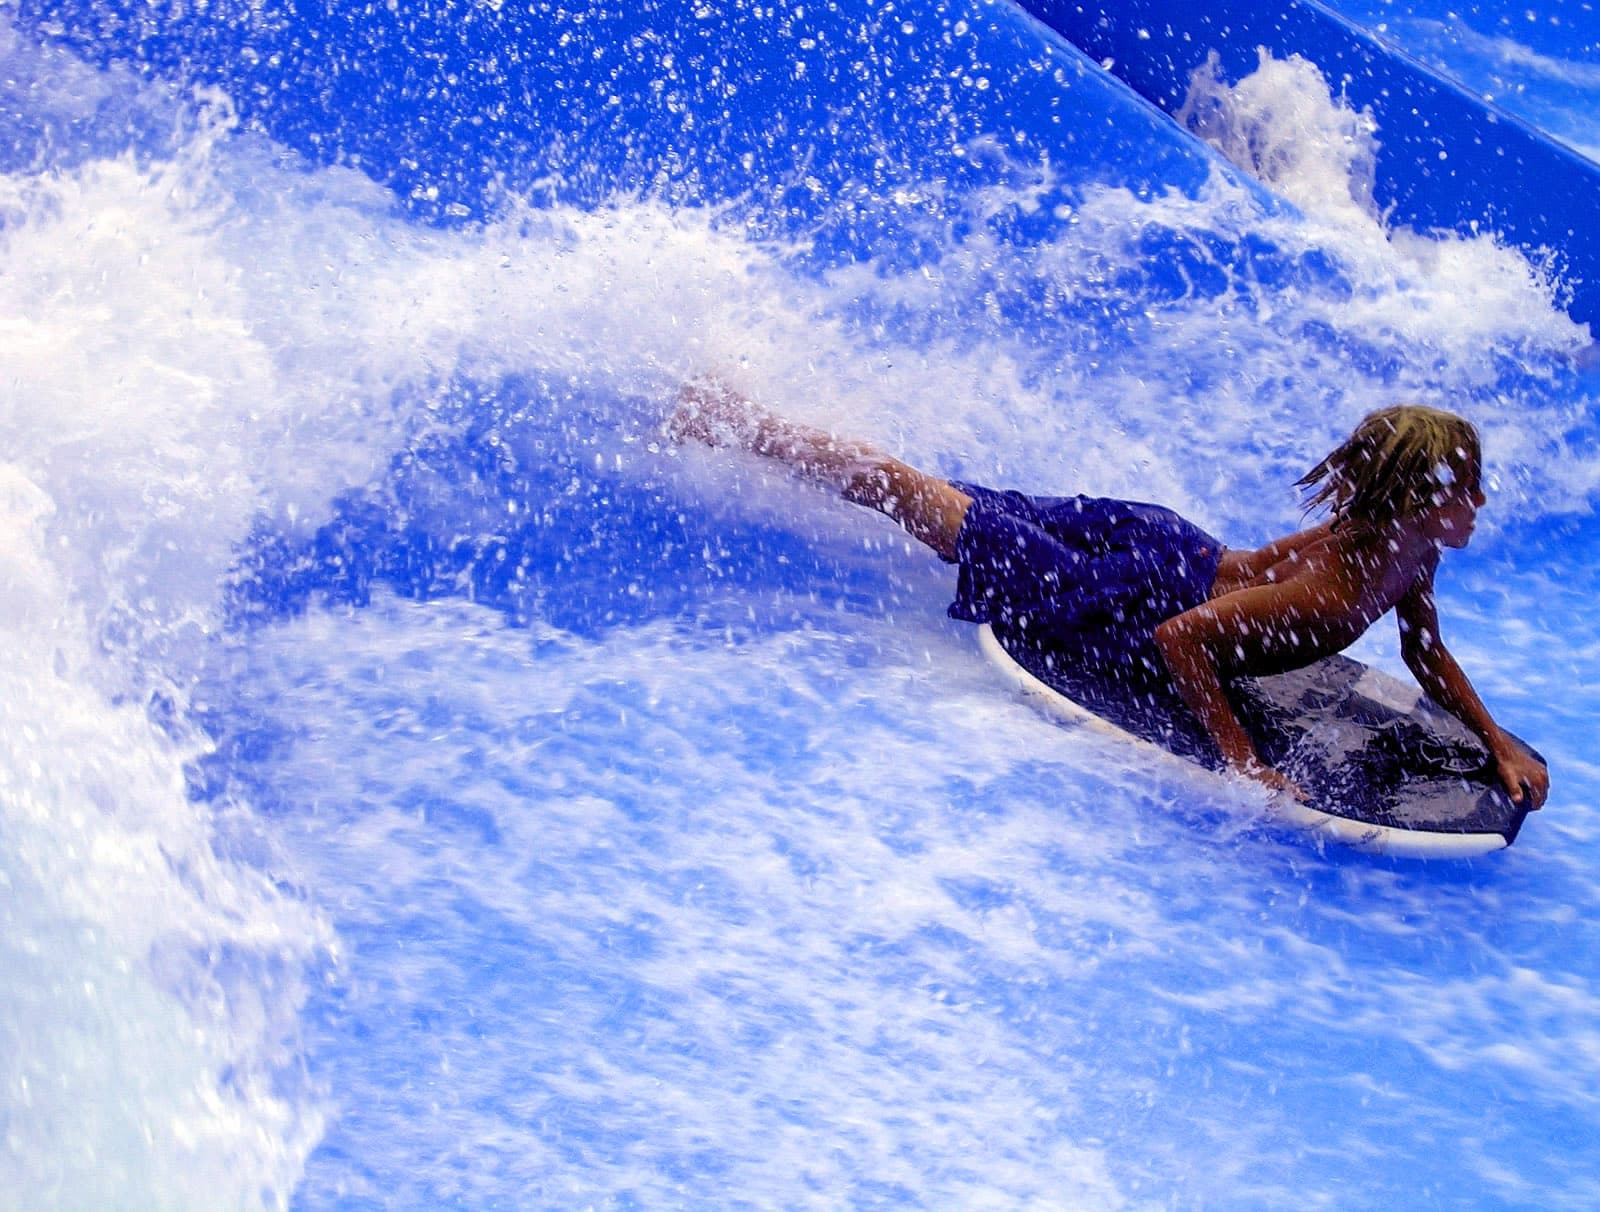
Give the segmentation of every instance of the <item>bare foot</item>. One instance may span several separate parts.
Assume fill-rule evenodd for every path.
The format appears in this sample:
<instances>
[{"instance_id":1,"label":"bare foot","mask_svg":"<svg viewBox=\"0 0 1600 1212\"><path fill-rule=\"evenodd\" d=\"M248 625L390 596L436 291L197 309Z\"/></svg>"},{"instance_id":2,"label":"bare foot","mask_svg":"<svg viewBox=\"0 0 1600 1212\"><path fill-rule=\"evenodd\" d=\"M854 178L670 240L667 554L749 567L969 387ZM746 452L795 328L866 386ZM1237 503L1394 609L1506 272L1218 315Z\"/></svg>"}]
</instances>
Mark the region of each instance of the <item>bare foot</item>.
<instances>
[{"instance_id":1,"label":"bare foot","mask_svg":"<svg viewBox=\"0 0 1600 1212\"><path fill-rule=\"evenodd\" d=\"M664 431L667 438L678 445L693 440L713 447L748 446L753 437L757 419L753 417L750 404L714 378L686 382L678 391L678 405L665 423Z\"/></svg>"}]
</instances>

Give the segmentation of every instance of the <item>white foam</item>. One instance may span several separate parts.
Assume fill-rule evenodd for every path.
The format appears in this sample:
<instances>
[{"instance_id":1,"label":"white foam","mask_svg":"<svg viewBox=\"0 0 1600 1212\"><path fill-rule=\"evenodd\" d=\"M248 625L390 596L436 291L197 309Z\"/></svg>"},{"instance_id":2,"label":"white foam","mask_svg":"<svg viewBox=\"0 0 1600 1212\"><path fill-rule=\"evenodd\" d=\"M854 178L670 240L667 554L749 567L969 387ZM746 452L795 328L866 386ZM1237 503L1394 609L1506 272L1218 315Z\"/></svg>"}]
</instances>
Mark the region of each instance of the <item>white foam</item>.
<instances>
[{"instance_id":1,"label":"white foam","mask_svg":"<svg viewBox=\"0 0 1600 1212\"><path fill-rule=\"evenodd\" d=\"M314 1103L286 1095L278 1077L301 996L300 962L327 935L312 912L274 888L265 874L219 856L209 815L189 801L184 766L200 749L158 731L139 702L113 702L93 684L98 654L80 607L51 556L49 497L13 466L0 467L0 645L8 655L0 676L0 918L0 1036L9 1059L0 1092L4 1138L0 1169L5 1185L40 1207L254 1207L288 1192L321 1125Z\"/></svg>"},{"instance_id":2,"label":"white foam","mask_svg":"<svg viewBox=\"0 0 1600 1212\"><path fill-rule=\"evenodd\" d=\"M564 1090L570 1099L635 1099L621 1133L673 1129L631 1178L650 1196L671 1197L667 1154L727 1130L740 1175L775 1202L804 1183L880 1173L940 1204L1044 1200L1067 1172L1092 1206L1126 1202L1103 1147L1047 1123L1100 1082L1091 1023L1068 1022L1041 1052L1026 1031L937 1002L919 985L884 991L849 947L852 936L888 930L939 978L960 966L919 932L957 929L999 967L1078 982L1107 954L1153 965L1166 948L1210 954L1169 911L1143 869L1193 845L1228 922L1260 919L1226 825L1108 755L1068 751L1043 779L1018 752L1052 745L1047 726L949 672L957 647L938 622L833 631L815 644L765 636L749 653L684 652L664 626L601 644L557 636L538 662L473 609L386 604L348 626L320 614L260 641L279 715L310 735L281 777L305 818L311 905L249 805L191 802L184 770L205 748L187 713L203 670L215 679L222 581L258 520L302 536L345 490L383 483L389 459L430 428L461 423L445 401L456 385L475 407L509 374L537 381L551 412L525 421L534 438L601 450L617 474L670 480L685 504L858 539L880 524L720 458L657 458L644 449L677 381L712 366L787 415L874 439L933 469L1045 491L1104 491L1164 500L1247 533L1293 523L1288 482L1361 412L1398 394L1464 395L1485 407L1504 361L1556 368L1582 340L1537 274L1486 240L1433 245L1382 229L1348 188L1330 216L1276 216L1221 173L1196 197L1066 185L1027 165L954 216L922 261L804 270L804 249L750 239L730 215L631 199L590 211L513 204L484 226L434 232L402 220L388 195L355 172L300 167L284 150L236 130L225 97L173 100L30 47L0 25L5 78L52 80L29 99L67 124L133 104L168 117L166 141L72 155L0 178L0 632L10 653L0 705L5 964L0 1033L28 1053L8 1086L0 1180L71 1206L206 1208L287 1204L319 1132L319 1092L284 1087L308 963L331 943L325 905L360 927L438 877L555 946L596 946L583 921L671 915L682 932L636 975L688 1006L672 1029L736 1031L715 990L746 964L771 984L763 1022L804 1020L810 989L795 955L836 976L797 1052L763 1054L749 1086L693 1058L628 1073L590 1042ZM687 862L726 872L741 903L778 906L754 923L675 901L670 869L643 891L603 864L582 869L595 886L527 901L522 857L544 848L579 865L617 814L613 735L574 720L578 748L549 771L517 712L527 705L552 732L573 695L598 703L628 678L646 687L647 737L619 733L630 754L659 745ZM1508 394L1488 421L1492 466L1545 482L1514 497L1536 515L1586 502L1597 462L1579 443L1580 406L1555 417L1533 391ZM694 724L729 695L760 709L779 688L798 704L773 732L828 755L838 790L783 789ZM409 1102L394 1112L394 1138L426 1152L452 1130L525 1177L560 1151L463 1102L451 1119ZM487 852L410 818L403 792L455 795L440 766L462 770L461 795L513 838ZM998 819L874 820L979 774L1005 809ZM1350 289L1251 276L1246 237L1296 258L1331 254ZM930 1049L943 1120L920 1110L926 1087L871 1050L879 1018L902 1024L893 1043ZM839 1088L850 1117L848 1155L819 1158L780 1104L794 1082L813 1126L833 1114ZM1224 1005L1288 1004L1296 988L1258 954ZM773 857L797 810L828 912L812 911L806 879ZM1190 257L1191 290L1146 292L1147 243ZM958 904L949 882L1021 880L1029 892L988 910ZM1049 203L1069 216L1036 243L1009 241L996 225ZM1336 105L1295 72L1271 88L1305 93L1318 137L1341 137ZM725 781L744 836L704 814L697 790L708 771ZM413 663L383 715L352 683ZM1052 802L1070 793L1123 816L1124 836ZM321 835L314 806L339 798L373 810ZM395 986L464 958L446 949L383 973ZM441 741L422 724L430 693L443 697L461 730ZM939 1157L1000 1139L982 1170L941 1171ZM576 1166L551 1203L607 1188L605 1176ZM452 1180L474 1189L447 1160L415 1181L419 1204ZM1211 1128L1246 1168L1260 1144L1224 1122ZM490 1053L491 1091L503 1097L521 1060ZM515 792L522 762L536 768L540 817ZM472 775L485 726L500 783ZM1016 1073L1069 1071L1047 1099ZM1396 368L1351 366L1349 345L1372 346ZM840 679L838 654L852 650L871 668ZM1062 874L1050 861L1057 842L1082 860ZM1131 1107L1145 1078L1111 1082ZM629 853L656 857L646 830Z\"/></svg>"},{"instance_id":3,"label":"white foam","mask_svg":"<svg viewBox=\"0 0 1600 1212\"><path fill-rule=\"evenodd\" d=\"M7 1041L0 1182L36 1207L281 1207L321 1126L314 1098L288 1080L305 959L329 939L317 916L255 865L232 860L218 840L220 807L191 803L185 769L204 749L180 714L167 731L145 709L155 689L182 696L196 641L214 629L220 576L259 499L242 431L271 381L244 314L242 274L218 252L228 215L205 195L212 129L171 160L141 165L128 155L0 177L0 347L5 348L0 397L0 645L8 655L0 675L0 874L5 981L0 983L0 1039ZM34 50L0 29L0 59L7 77L68 83L34 90L46 120L79 120L127 84Z\"/></svg>"},{"instance_id":4,"label":"white foam","mask_svg":"<svg viewBox=\"0 0 1600 1212\"><path fill-rule=\"evenodd\" d=\"M1299 238L1332 249L1351 277L1352 293L1313 317L1342 330L1420 355L1431 349L1452 371L1441 387L1471 387L1500 373L1481 353L1484 343L1518 342L1571 358L1585 346L1586 330L1571 323L1558 308L1559 286L1547 269L1488 235L1422 234L1386 221L1373 202L1376 153L1383 136L1371 114L1334 95L1317 66L1295 54L1281 61L1262 49L1257 69L1231 86L1218 76L1215 57L1195 73L1180 118L1199 137L1298 207L1306 219ZM1264 229L1293 246L1295 238L1269 222Z\"/></svg>"},{"instance_id":5,"label":"white foam","mask_svg":"<svg viewBox=\"0 0 1600 1212\"><path fill-rule=\"evenodd\" d=\"M0 769L6 941L0 1034L19 1061L5 1077L0 1183L57 1207L283 1207L320 1132L320 1092L294 1076L304 965L331 941L317 913L284 885L271 842L243 805L191 801L185 771L207 749L187 718L196 675L216 639L226 570L259 518L301 535L325 517L334 494L372 482L408 435L445 422L438 401L451 382L531 369L565 388L657 391L715 356L804 327L787 294L750 286L751 265L772 264L740 240L712 234L713 215L675 215L662 206L547 214L515 206L491 228L446 236L413 228L393 214L393 199L354 172L302 170L278 149L238 132L226 97L173 99L35 47L4 26L0 64L22 92L42 150L65 128L93 146L131 108L165 117L140 144L97 155L78 145L0 177L0 447L0 632L6 651Z\"/></svg>"},{"instance_id":6,"label":"white foam","mask_svg":"<svg viewBox=\"0 0 1600 1212\"><path fill-rule=\"evenodd\" d=\"M1186 128L1301 208L1350 227L1368 227L1379 217L1373 199L1379 128L1369 109L1358 110L1334 97L1318 67L1298 54L1279 60L1261 47L1258 68L1231 86L1219 75L1219 58L1214 52L1192 76L1189 91L1176 119Z\"/></svg>"},{"instance_id":7,"label":"white foam","mask_svg":"<svg viewBox=\"0 0 1600 1212\"><path fill-rule=\"evenodd\" d=\"M314 885L342 889L362 951L346 1013L383 1016L358 990L382 988L398 1003L462 1009L437 1022L420 1057L411 1031L385 1032L343 1063L358 1089L384 1089L339 1142L367 1157L400 1203L495 1197L522 1176L547 1198L656 1200L733 1189L755 1203L785 1203L810 1190L822 1205L864 1183L889 1185L914 1203L1000 1208L1047 1199L1065 1183L1085 1209L1127 1206L1100 1143L1077 1139L1075 1107L1105 1075L1085 1060L1096 1047L1079 1023L1056 1025L1047 1094L1033 1090L1037 1044L976 995L961 939L1017 982L1091 982L1104 957L1089 940L1115 939L1118 958L1145 956L1162 932L1160 904L1113 873L1155 840L1100 831L1093 812L1052 801L1056 777L1027 771L1030 747L1070 754L1075 743L993 689L977 655L921 622L899 627L863 620L723 644L658 623L592 641L542 628L519 633L479 606L379 601L356 617L318 613L262 636L243 675L254 692L284 703L293 749L285 791L320 805L289 823L290 843ZM598 1169L564 1151L548 1128L569 1107L609 1108L580 1127L601 1151L628 1145L616 1164ZM380 968L391 922L418 914L445 945L398 969ZM811 719L788 778L771 778L768 751L793 730L787 702ZM471 979L461 964L493 970L504 961L526 974L531 1005ZM435 1052L450 1063L426 1113L409 1076ZM475 1174L457 1176L440 1150L447 1140L481 1142ZM1147 826L1167 842L1193 828L1147 802ZM611 1021L620 1004L651 1007L643 1036ZM992 903L961 904L952 886L992 887ZM1084 865L1064 874L1051 866L1057 846L1080 854ZM699 1155L709 1168L675 1176L673 1158ZM313 1201L345 1172L310 1176ZM604 736L612 759L597 765L590 745ZM936 644L937 695L924 644ZM870 665L840 659L856 648Z\"/></svg>"}]
</instances>

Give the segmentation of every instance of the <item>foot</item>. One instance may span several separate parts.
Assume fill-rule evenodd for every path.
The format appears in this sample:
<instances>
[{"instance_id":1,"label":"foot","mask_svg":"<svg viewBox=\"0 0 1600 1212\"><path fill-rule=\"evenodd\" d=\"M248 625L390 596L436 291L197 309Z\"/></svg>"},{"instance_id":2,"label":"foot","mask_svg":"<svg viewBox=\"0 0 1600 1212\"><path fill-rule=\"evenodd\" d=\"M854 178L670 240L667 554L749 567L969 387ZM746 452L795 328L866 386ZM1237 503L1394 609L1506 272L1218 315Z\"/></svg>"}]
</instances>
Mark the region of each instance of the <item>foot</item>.
<instances>
[{"instance_id":1,"label":"foot","mask_svg":"<svg viewBox=\"0 0 1600 1212\"><path fill-rule=\"evenodd\" d=\"M704 379L686 383L679 389L677 406L664 425L666 438L676 444L694 441L713 447L748 446L753 435L755 424L750 405L715 379Z\"/></svg>"}]
</instances>

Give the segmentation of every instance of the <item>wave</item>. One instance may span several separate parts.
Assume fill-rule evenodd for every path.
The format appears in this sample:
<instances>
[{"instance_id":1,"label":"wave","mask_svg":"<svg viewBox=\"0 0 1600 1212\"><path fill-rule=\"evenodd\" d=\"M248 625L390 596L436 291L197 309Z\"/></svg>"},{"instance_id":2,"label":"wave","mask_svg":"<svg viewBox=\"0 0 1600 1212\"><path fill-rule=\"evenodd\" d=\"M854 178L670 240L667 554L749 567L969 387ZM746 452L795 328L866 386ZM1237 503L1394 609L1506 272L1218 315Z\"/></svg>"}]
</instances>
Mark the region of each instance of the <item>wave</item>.
<instances>
[{"instance_id":1,"label":"wave","mask_svg":"<svg viewBox=\"0 0 1600 1212\"><path fill-rule=\"evenodd\" d=\"M882 220L882 242L861 259L838 255L826 207L795 229L787 191L760 191L711 207L625 193L586 208L508 195L485 221L430 228L358 170L310 165L244 122L221 91L181 92L74 59L0 24L0 79L10 81L0 187L0 306L5 390L0 399L0 627L12 659L0 675L0 881L6 887L0 1029L21 1061L5 1088L3 1182L64 1207L285 1207L334 1109L336 1093L304 1070L303 1007L344 963L325 888L301 873L265 805L213 716L232 661L249 662L254 634L359 576L415 596L475 593L457 554L485 555L554 525L539 498L571 502L571 534L603 531L619 484L639 511L690 499L735 520L805 533L820 529L786 482L721 459L665 451L655 429L678 381L709 366L795 418L877 439L917 462L976 479L1154 497L1246 532L1279 528L1297 512L1285 485L1364 410L1403 394L1458 401L1482 420L1509 501L1535 517L1587 507L1600 463L1572 363L1588 336L1560 312L1558 280L1486 238L1440 238L1390 230L1363 200L1361 139L1378 137L1294 62L1211 99L1213 116L1248 111L1251 167L1296 204L1287 208L1217 161L1197 189L1111 184L991 139L962 146L976 186L909 178L849 199ZM604 611L671 595L641 540L601 580ZM845 572L878 559L848 532L816 540ZM531 589L519 599L524 622L554 609ZM427 568L388 559L408 542ZM1281 152L1315 129L1309 157ZM1101 1189L1098 1159L1071 1155ZM303 804L315 787L287 780Z\"/></svg>"}]
</instances>

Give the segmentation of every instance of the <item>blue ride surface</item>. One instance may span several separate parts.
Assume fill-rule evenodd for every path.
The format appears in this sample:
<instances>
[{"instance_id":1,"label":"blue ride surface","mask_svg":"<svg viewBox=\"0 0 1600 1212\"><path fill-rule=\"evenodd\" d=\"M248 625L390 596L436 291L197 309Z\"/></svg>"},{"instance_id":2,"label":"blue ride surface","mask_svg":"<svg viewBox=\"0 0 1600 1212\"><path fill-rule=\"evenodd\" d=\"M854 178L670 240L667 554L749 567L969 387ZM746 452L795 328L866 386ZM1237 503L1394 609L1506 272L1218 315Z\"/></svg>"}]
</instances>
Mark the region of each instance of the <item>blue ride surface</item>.
<instances>
[{"instance_id":1,"label":"blue ride surface","mask_svg":"<svg viewBox=\"0 0 1600 1212\"><path fill-rule=\"evenodd\" d=\"M1600 318L1600 231L1593 220L1600 197L1600 166L1402 51L1319 0L1213 0L1200 4L1177 0L1017 0L1028 10L1168 113L1178 113L1188 96L1191 77L1214 56L1224 79L1236 82L1256 69L1261 51L1282 58L1296 54L1311 60L1352 105L1371 111L1381 132L1375 201L1392 222L1419 228L1494 233L1537 256L1550 258L1569 287L1571 314L1588 323Z\"/></svg>"},{"instance_id":2,"label":"blue ride surface","mask_svg":"<svg viewBox=\"0 0 1600 1212\"><path fill-rule=\"evenodd\" d=\"M1600 693L1594 500L1600 466L1589 330L1565 311L1561 286L1495 238L1414 231L1355 206L1343 135L1363 124L1319 79L1278 58L1208 94L1220 107L1265 93L1289 116L1259 123L1261 180L1223 158L1010 3L440 2L29 0L0 9L0 955L0 1191L28 1209L872 1207L1600 1207L1598 777L1590 756ZM1260 795L1063 731L1003 690L968 628L945 618L951 575L892 525L752 461L661 440L678 384L710 368L795 419L874 440L930 470L998 485L1159 499L1239 544L1297 525L1292 482L1368 409L1406 397L1451 402L1483 427L1493 496L1472 546L1448 557L1438 585L1447 639L1500 719L1550 757L1556 791L1504 855L1443 865L1324 850L1274 823ZM1355 655L1405 677L1381 627Z\"/></svg>"}]
</instances>

